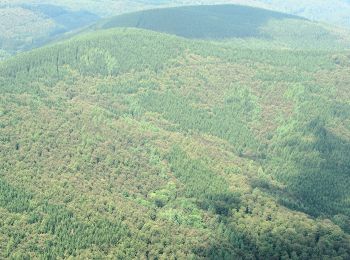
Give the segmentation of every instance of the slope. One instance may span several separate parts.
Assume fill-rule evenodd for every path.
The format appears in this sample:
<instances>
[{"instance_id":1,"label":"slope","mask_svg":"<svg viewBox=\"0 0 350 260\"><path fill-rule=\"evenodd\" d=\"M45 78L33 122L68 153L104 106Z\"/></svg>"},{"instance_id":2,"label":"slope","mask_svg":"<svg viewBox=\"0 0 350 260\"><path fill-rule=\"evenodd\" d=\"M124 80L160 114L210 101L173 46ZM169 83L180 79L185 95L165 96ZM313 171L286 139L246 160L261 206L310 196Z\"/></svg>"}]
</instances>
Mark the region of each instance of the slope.
<instances>
[{"instance_id":1,"label":"slope","mask_svg":"<svg viewBox=\"0 0 350 260\"><path fill-rule=\"evenodd\" d=\"M92 23L100 17L109 17L133 11L172 6L210 4L227 4L231 3L254 6L306 17L313 20L336 24L343 26L349 26L349 3L345 3L344 0L332 1L309 1L298 1L297 5L295 1L258 1L222 0L214 1L202 0L170 1L166 0L162 1L145 0L141 1L104 1L82 0L77 1L65 0L33 0L29 1L19 0L1 1L0 6L0 46L1 50L0 59L3 59L19 51L26 50L40 46L47 42L54 40L63 34ZM159 27L158 30L179 33L179 28L187 36L193 34L202 37L231 37L234 31L240 35L250 36L267 33L264 29L262 33L257 26L269 15L281 18L287 18L287 15L259 11L252 9L248 12L257 12L258 21L251 23L255 19L250 19L241 14L239 19L245 19L247 28L253 30L248 33L232 23L225 22L235 20L232 16L228 17L223 14L219 15L215 12L211 14L202 10L198 13L203 16L210 14L209 18L198 20L201 24L209 26L210 30L203 31L203 26L196 24L196 30L191 31L183 24L185 20L190 22L193 17L188 17L189 13L178 11L181 16L185 15L185 19L180 21L178 26L169 27L169 20L164 18L165 13L156 13L155 16L160 15L157 19L161 20L164 25L152 24L152 18L148 17L144 25L147 28ZM347 31L332 28L292 19L292 21L285 21L287 29L278 32L285 42L286 33L290 33L291 28L302 28L301 33L294 29L293 34L298 35L298 39L302 39L306 36L312 36L313 42L318 42L320 38L324 40L329 48L333 48L335 44L330 44L337 34L340 41L344 38L349 38ZM138 19L136 14L128 16L130 20L117 19L120 23L135 27L135 19ZM220 27L219 33L214 33L215 26L220 25L219 20L226 20L221 22L228 26ZM268 24L275 31L280 21L276 21ZM171 20L176 20L173 16L177 13L170 12ZM295 42L294 47L299 46L301 42ZM268 33L265 37L275 37ZM214 16L219 19L215 21Z\"/></svg>"},{"instance_id":2,"label":"slope","mask_svg":"<svg viewBox=\"0 0 350 260\"><path fill-rule=\"evenodd\" d=\"M103 17L110 17L124 13L159 7L171 7L183 5L236 4L247 5L249 6L258 7L304 17L308 19L345 27L350 28L350 4L348 0L324 0L320 1L316 0L310 0L306 1L298 0L213 0L129 0L107 0L103 1L87 0L71 1L73 0L31 0L29 1L19 0L4 1L4 3L9 2L10 4L17 3L56 4L54 5L64 6L74 10L83 10L91 12Z\"/></svg>"},{"instance_id":3,"label":"slope","mask_svg":"<svg viewBox=\"0 0 350 260\"><path fill-rule=\"evenodd\" d=\"M313 0L306 1L298 0L254 0L250 1L232 0L225 0L220 3L239 3L268 9L283 12L300 16L313 20L322 22L343 27L350 28L350 2L347 0L323 1Z\"/></svg>"},{"instance_id":4,"label":"slope","mask_svg":"<svg viewBox=\"0 0 350 260\"><path fill-rule=\"evenodd\" d=\"M25 3L23 4L0 5L0 49L5 52L11 54L42 45L46 41L54 39L58 35L89 25L97 21L99 17L97 15L84 11L73 11L60 6L45 4L36 4L34 5Z\"/></svg>"},{"instance_id":5,"label":"slope","mask_svg":"<svg viewBox=\"0 0 350 260\"><path fill-rule=\"evenodd\" d=\"M199 39L226 40L234 38L253 38L269 40L285 47L292 48L327 48L331 49L338 48L342 49L349 48L350 39L346 30L337 30L299 17L271 11L263 9L237 5L204 5L200 6L191 6L172 8L164 8L144 11L122 15L103 20L90 28L91 30L112 28L117 27L130 27L146 29L171 34L188 38Z\"/></svg>"},{"instance_id":6,"label":"slope","mask_svg":"<svg viewBox=\"0 0 350 260\"><path fill-rule=\"evenodd\" d=\"M237 37L253 37L260 36L259 27L266 23L269 19L285 19L289 18L300 19L285 14L272 12L266 10L242 6L230 5L213 5L209 6L196 6L172 8L166 8L150 10L118 16L102 22L97 25L98 28L127 27L134 27L153 30L177 35L189 38L215 38L219 39Z\"/></svg>"},{"instance_id":7,"label":"slope","mask_svg":"<svg viewBox=\"0 0 350 260\"><path fill-rule=\"evenodd\" d=\"M348 259L350 254L349 217L349 137L349 51L332 51L270 49L257 40L253 48L233 42L227 43L196 41L144 30L122 28L80 35L67 41L19 55L0 64L0 216L0 258L114 258L129 259L152 258L265 259L310 259L331 258Z\"/></svg>"}]
</instances>

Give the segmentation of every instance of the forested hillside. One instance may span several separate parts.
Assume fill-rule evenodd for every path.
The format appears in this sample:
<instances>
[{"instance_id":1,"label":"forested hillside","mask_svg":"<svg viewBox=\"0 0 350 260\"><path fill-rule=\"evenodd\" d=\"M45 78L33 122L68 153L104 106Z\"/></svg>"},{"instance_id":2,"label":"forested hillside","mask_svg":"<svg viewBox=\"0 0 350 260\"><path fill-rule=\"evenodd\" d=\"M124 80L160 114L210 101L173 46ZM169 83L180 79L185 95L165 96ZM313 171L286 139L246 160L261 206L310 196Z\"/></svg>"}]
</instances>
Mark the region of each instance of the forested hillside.
<instances>
[{"instance_id":1,"label":"forested hillside","mask_svg":"<svg viewBox=\"0 0 350 260\"><path fill-rule=\"evenodd\" d=\"M200 6L188 6L184 7L155 9L122 15L103 20L90 27L89 30L104 29L119 27L129 27L146 29L166 33L173 34L192 39L200 39L223 40L227 41L240 39L253 40L254 45L256 41L252 39L264 40L264 44L275 45L279 48L308 49L342 49L350 47L350 37L349 31L345 30L337 29L307 20L299 17L252 7L236 5L204 5Z\"/></svg>"},{"instance_id":2,"label":"forested hillside","mask_svg":"<svg viewBox=\"0 0 350 260\"><path fill-rule=\"evenodd\" d=\"M96 15L86 11L75 11L67 9L64 7L48 4L31 4L24 2L21 4L0 4L0 59L6 56L1 54L5 53L8 55L21 51L33 48L41 45L48 41L52 41L58 35L81 28L95 22L100 18Z\"/></svg>"},{"instance_id":3,"label":"forested hillside","mask_svg":"<svg viewBox=\"0 0 350 260\"><path fill-rule=\"evenodd\" d=\"M341 50L285 48L285 43L263 39L245 39L223 42L198 41L140 29L121 28L87 33L60 43L19 55L0 64L0 258L24 259L29 258L60 259L65 258L96 259L110 258L126 259L350 259L350 159L350 117L349 113L350 51Z\"/></svg>"},{"instance_id":4,"label":"forested hillside","mask_svg":"<svg viewBox=\"0 0 350 260\"><path fill-rule=\"evenodd\" d=\"M203 10L198 12L188 9L184 14L179 10L170 13L153 11L144 13L145 19L139 17L140 13L111 20L116 25L124 25L143 28L154 29L158 31L173 32L177 34L180 29L187 36L206 37L233 36L238 32L240 37L242 33L246 36L253 36L260 32L260 28L255 28L266 19L266 15L273 15L269 18L285 18L295 15L329 24L350 28L350 3L345 0L331 1L327 0L319 1L314 0L310 1L252 0L162 0L106 0L102 1L90 0L81 0L77 1L67 0L1 0L0 5L0 60L19 52L37 47L62 37L67 32L71 32L93 23L100 17L114 17L118 15L147 9L194 5L235 4L248 5L283 12L290 15L274 14L260 10L244 9L239 16L231 17L228 10L221 15ZM318 37L328 34L330 29L334 35L334 28L325 28L319 25L308 24L293 19L284 26L278 26L278 21L268 23L273 29L286 27L286 31L279 32L283 34L293 28L300 28L302 33L301 38L315 32ZM257 12L255 18L259 18L256 25L251 19L247 18L247 12ZM187 15L198 16L204 15L208 19L188 19ZM244 24L249 28L245 32L239 25L243 24L238 18L245 20ZM186 22L194 22L193 30L189 30ZM181 15L185 15L185 19L178 21L174 18L180 19ZM230 22L240 21L237 26ZM179 25L176 25L168 21L176 21ZM217 25L221 29L214 33ZM209 30L202 30L205 25ZM345 31L341 34L349 35ZM161 24L155 24L158 20ZM163 17L168 14L169 18ZM336 34L341 30L337 29ZM141 20L141 25L137 22Z\"/></svg>"},{"instance_id":5,"label":"forested hillside","mask_svg":"<svg viewBox=\"0 0 350 260\"><path fill-rule=\"evenodd\" d=\"M119 16L100 22L95 27L104 29L118 27L135 27L169 33L189 38L209 38L220 39L238 37L256 37L260 36L260 27L264 26L269 20L293 19L298 20L302 18L295 17L280 13L268 11L267 10L235 5L218 5L216 6L195 6L172 8L164 8L138 12Z\"/></svg>"},{"instance_id":6,"label":"forested hillside","mask_svg":"<svg viewBox=\"0 0 350 260\"><path fill-rule=\"evenodd\" d=\"M313 20L344 27L350 28L350 2L347 0L310 0L306 1L302 0L106 0L102 1L94 0L81 0L77 1L69 0L2 0L1 4L51 4L68 8L74 10L84 10L98 15L104 17L109 17L128 12L163 7L170 7L186 5L203 5L226 4L236 4L253 6L300 16Z\"/></svg>"}]
</instances>

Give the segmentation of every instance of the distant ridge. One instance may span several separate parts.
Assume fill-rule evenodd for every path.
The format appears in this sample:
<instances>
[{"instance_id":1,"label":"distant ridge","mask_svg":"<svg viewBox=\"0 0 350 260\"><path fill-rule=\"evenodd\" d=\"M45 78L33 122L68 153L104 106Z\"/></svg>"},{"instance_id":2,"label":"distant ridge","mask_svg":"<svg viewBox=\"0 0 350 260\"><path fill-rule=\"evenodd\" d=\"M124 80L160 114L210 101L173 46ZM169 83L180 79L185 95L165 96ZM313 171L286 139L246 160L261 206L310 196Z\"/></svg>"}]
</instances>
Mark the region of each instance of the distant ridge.
<instances>
[{"instance_id":1,"label":"distant ridge","mask_svg":"<svg viewBox=\"0 0 350 260\"><path fill-rule=\"evenodd\" d=\"M287 19L306 20L306 19L291 15L263 9L238 5L201 5L197 6L190 6L170 8L165 8L142 11L118 16L113 18L107 19L92 27L98 29L105 29L117 27L132 27L153 30L159 32L169 33L188 38L206 39L211 38L216 39L220 39L236 37L257 37L261 35L260 28L262 26L271 19Z\"/></svg>"}]
</instances>

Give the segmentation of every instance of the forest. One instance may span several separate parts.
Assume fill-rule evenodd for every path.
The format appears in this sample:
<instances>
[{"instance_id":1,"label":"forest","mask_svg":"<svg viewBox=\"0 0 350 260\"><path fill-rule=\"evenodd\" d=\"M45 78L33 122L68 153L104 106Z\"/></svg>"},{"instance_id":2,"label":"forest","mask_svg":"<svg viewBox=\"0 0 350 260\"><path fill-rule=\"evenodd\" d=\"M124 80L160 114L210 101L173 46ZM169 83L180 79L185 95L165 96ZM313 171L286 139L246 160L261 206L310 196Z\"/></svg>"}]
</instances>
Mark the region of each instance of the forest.
<instances>
[{"instance_id":1,"label":"forest","mask_svg":"<svg viewBox=\"0 0 350 260\"><path fill-rule=\"evenodd\" d=\"M282 19L265 22L254 37L237 36L224 40L177 36L168 31L158 32L157 28L101 28L101 23L69 38L4 60L0 66L0 259L291 259L350 259L350 95L348 88L350 81L350 42L343 33L300 18L294 20L281 14ZM300 39L298 32L317 32Z\"/></svg>"},{"instance_id":2,"label":"forest","mask_svg":"<svg viewBox=\"0 0 350 260\"><path fill-rule=\"evenodd\" d=\"M79 30L83 27L91 24L95 22L99 19L99 16L90 12L82 10L70 10L63 6L59 6L51 4L32 4L27 1L22 1L24 2L8 4L0 3L0 60L6 57L3 53L10 55L44 45L49 42L53 41L68 32Z\"/></svg>"},{"instance_id":3,"label":"forest","mask_svg":"<svg viewBox=\"0 0 350 260\"><path fill-rule=\"evenodd\" d=\"M174 33L181 36L196 38L211 38L248 37L263 36L268 39L272 36L260 31L259 25L269 20L270 16L278 18L278 22L270 21L269 26L278 31L285 37L287 32L292 30L300 35L299 41L306 36L316 37L316 42L327 34L329 29L337 31L328 36L329 41L344 28L350 28L350 3L346 0L325 0L321 2L314 0L305 1L297 0L268 0L179 0L106 0L102 1L88 0L1 0L0 5L0 61L21 52L30 50L60 40L72 34L77 34L89 26L101 28L112 28L118 26L134 27L157 30L163 32ZM299 25L295 24L299 19L314 21L321 21L324 25L316 29L314 24L305 29L305 23L299 21ZM283 27L280 23L281 18L293 17L294 25L287 22ZM328 23L335 26L329 26L325 32L323 27ZM169 9L160 12L151 8ZM348 39L348 34L345 29L342 34ZM215 8L206 5L222 5ZM183 7L176 10L168 7ZM303 44L310 43L308 38ZM136 12L136 11L150 10L146 12ZM189 22L191 26L185 26ZM330 47L335 48L336 44ZM234 12L234 16L229 15ZM191 6L195 6L194 10Z\"/></svg>"}]
</instances>

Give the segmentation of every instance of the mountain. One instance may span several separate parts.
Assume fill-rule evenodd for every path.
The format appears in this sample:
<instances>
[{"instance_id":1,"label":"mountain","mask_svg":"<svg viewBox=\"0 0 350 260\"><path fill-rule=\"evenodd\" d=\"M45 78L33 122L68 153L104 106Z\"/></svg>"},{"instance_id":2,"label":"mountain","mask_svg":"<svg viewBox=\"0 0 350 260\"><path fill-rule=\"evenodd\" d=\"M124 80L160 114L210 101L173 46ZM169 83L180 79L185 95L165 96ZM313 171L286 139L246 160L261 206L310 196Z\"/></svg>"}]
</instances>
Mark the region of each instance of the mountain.
<instances>
[{"instance_id":1,"label":"mountain","mask_svg":"<svg viewBox=\"0 0 350 260\"><path fill-rule=\"evenodd\" d=\"M126 1L116 0L106 0L102 1L88 0L81 0L77 1L67 0L3 0L0 4L0 60L10 56L15 53L37 47L61 37L66 32L70 32L93 23L100 17L113 17L121 14L148 9L190 5L227 4L237 4L248 5L282 12L303 17L308 19L350 28L350 2L345 0L328 1L330 0L316 1L294 1L289 0L285 1L275 0L209 0L178 0L174 1L166 0L130 0ZM294 24L293 28L298 28Z\"/></svg>"},{"instance_id":2,"label":"mountain","mask_svg":"<svg viewBox=\"0 0 350 260\"><path fill-rule=\"evenodd\" d=\"M306 1L298 0L213 0L129 0L106 0L102 1L88 0L81 0L77 1L67 0L32 0L28 1L21 0L3 0L4 5L8 1L10 4L17 3L54 4L53 5L63 6L75 10L84 10L105 17L115 16L123 13L159 7L171 7L183 5L198 5L229 4L237 4L246 5L273 10L304 17L311 20L320 21L344 27L350 28L350 2L347 0L310 0Z\"/></svg>"},{"instance_id":3,"label":"mountain","mask_svg":"<svg viewBox=\"0 0 350 260\"><path fill-rule=\"evenodd\" d=\"M58 35L80 28L95 22L100 18L96 15L85 11L72 11L59 6L47 4L21 4L13 5L4 5L0 6L0 49L8 54L10 54L32 48L41 45L47 41L54 39Z\"/></svg>"},{"instance_id":4,"label":"mountain","mask_svg":"<svg viewBox=\"0 0 350 260\"><path fill-rule=\"evenodd\" d=\"M234 16L235 26L229 23L208 35L202 30L188 38L145 29L127 28L98 29L107 25L103 23L69 39L17 55L0 63L0 259L64 259L68 258L97 259L350 259L350 165L349 78L350 52L344 47L347 40L343 32L301 19L255 9L242 9L252 11L242 16ZM204 21L203 13L207 14L207 22L220 26L212 14L224 10L217 7L201 7L196 14L194 9L173 9L174 13L191 15L193 20ZM167 16L178 21L169 8L162 17L158 11L147 12L141 25ZM310 34L300 39L300 34L315 27L330 30L317 40ZM249 13L253 21L257 14L273 16L258 23L247 24ZM140 13L121 17L133 22ZM234 32L234 39L226 39L227 32ZM254 28L246 36L241 28ZM174 32L183 32L180 23ZM213 41L217 35L227 40ZM243 7L231 7L236 11Z\"/></svg>"},{"instance_id":5,"label":"mountain","mask_svg":"<svg viewBox=\"0 0 350 260\"><path fill-rule=\"evenodd\" d=\"M152 30L176 35L188 38L200 39L223 40L228 40L236 38L252 38L270 40L269 42L278 42L279 47L282 43L285 47L292 48L349 48L350 39L349 35L349 31L330 27L298 17L257 8L237 5L220 5L210 6L203 5L199 6L191 6L172 8L166 8L149 10L117 16L116 17L103 20L90 28L90 30L114 28L117 27L131 27Z\"/></svg>"},{"instance_id":6,"label":"mountain","mask_svg":"<svg viewBox=\"0 0 350 260\"><path fill-rule=\"evenodd\" d=\"M113 16L128 12L143 10L148 8L152 8L183 4L181 1L170 1L166 0L162 1L144 0L106 0L102 1L90 0L81 0L77 1L69 0L9 0L3 0L0 4L0 6L4 8L16 6L27 5L35 6L42 5L47 5L56 6L72 11L83 11L87 12L92 13L100 17L104 17ZM197 4L194 0L192 4Z\"/></svg>"},{"instance_id":7,"label":"mountain","mask_svg":"<svg viewBox=\"0 0 350 260\"><path fill-rule=\"evenodd\" d=\"M203 6L195 6L172 8L165 8L142 11L118 16L110 19L105 20L99 23L95 28L104 29L118 27L131 27L147 29L178 35L183 37L205 39L205 38L220 39L239 37L254 37L261 36L260 28L270 20L276 20L289 19L300 20L301 18L261 9L235 5L229 5Z\"/></svg>"}]
</instances>

